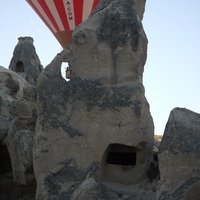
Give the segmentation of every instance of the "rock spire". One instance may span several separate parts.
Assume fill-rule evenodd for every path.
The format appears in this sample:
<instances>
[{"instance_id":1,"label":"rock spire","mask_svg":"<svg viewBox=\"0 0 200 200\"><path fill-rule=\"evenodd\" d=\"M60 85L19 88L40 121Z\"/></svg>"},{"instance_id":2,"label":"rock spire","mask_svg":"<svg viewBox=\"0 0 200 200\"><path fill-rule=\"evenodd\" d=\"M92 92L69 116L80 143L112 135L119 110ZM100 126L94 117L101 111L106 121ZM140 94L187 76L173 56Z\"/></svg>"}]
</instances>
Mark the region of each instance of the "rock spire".
<instances>
[{"instance_id":1,"label":"rock spire","mask_svg":"<svg viewBox=\"0 0 200 200\"><path fill-rule=\"evenodd\" d=\"M30 84L35 86L37 85L38 77L42 70L43 70L43 66L41 64L38 56L36 52L35 48L33 44L33 38L29 37L19 37L18 39L18 43L15 48L13 54L13 56L10 62L9 69L10 69L25 78L26 81Z\"/></svg>"}]
</instances>

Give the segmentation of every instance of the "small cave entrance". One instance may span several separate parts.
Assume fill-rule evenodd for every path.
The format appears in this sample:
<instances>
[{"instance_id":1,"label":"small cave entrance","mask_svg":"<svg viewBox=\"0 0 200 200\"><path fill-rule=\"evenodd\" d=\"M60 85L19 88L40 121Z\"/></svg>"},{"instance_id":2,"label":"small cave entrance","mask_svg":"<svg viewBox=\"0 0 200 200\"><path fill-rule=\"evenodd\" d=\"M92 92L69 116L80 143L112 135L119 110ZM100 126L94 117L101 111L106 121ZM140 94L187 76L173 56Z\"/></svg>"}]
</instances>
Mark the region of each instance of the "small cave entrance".
<instances>
[{"instance_id":1,"label":"small cave entrance","mask_svg":"<svg viewBox=\"0 0 200 200\"><path fill-rule=\"evenodd\" d=\"M0 167L0 176L8 173L12 173L12 168L11 161L8 150L6 145L4 145L0 144L0 164L1 162Z\"/></svg>"},{"instance_id":2,"label":"small cave entrance","mask_svg":"<svg viewBox=\"0 0 200 200\"><path fill-rule=\"evenodd\" d=\"M137 148L132 146L129 146L121 144L110 144L105 151L102 158L100 165L100 171L99 169L98 179L101 181L112 182L116 182L124 184L130 184L132 180L129 179L134 176L135 170L135 168L137 164Z\"/></svg>"},{"instance_id":3,"label":"small cave entrance","mask_svg":"<svg viewBox=\"0 0 200 200\"><path fill-rule=\"evenodd\" d=\"M24 72L24 65L22 61L18 61L16 64L16 72L20 72L20 73Z\"/></svg>"},{"instance_id":4,"label":"small cave entrance","mask_svg":"<svg viewBox=\"0 0 200 200\"><path fill-rule=\"evenodd\" d=\"M112 149L108 152L106 162L107 164L118 165L136 165L136 152L132 151L132 149L122 146L122 147L119 145L113 146L112 144L111 148Z\"/></svg>"},{"instance_id":5,"label":"small cave entrance","mask_svg":"<svg viewBox=\"0 0 200 200\"><path fill-rule=\"evenodd\" d=\"M13 177L11 161L7 147L7 146L1 143L0 144L0 199L12 200L15 199L24 199L24 196L25 198L27 194L30 198L31 199L35 199L36 187L36 181L34 180L26 185L19 185L18 183L14 182ZM31 169L30 172L28 171L27 173L33 173Z\"/></svg>"}]
</instances>

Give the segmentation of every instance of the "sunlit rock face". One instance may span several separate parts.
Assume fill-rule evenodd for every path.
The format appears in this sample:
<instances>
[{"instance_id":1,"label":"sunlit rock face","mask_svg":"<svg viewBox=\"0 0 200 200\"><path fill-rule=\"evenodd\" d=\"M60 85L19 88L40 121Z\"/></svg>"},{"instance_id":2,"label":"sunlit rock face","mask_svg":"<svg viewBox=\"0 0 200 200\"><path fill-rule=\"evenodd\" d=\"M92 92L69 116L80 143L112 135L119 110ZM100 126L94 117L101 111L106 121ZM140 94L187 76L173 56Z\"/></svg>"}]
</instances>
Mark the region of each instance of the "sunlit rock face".
<instances>
[{"instance_id":1,"label":"sunlit rock face","mask_svg":"<svg viewBox=\"0 0 200 200\"><path fill-rule=\"evenodd\" d=\"M158 154L160 174L160 180L159 184L157 188L157 199L161 200L170 199L176 200L180 199L182 200L197 199L199 198L200 178L200 168L199 170L200 162L200 115L187 109L183 108L176 108L171 111L165 130L162 141L159 148Z\"/></svg>"},{"instance_id":2,"label":"sunlit rock face","mask_svg":"<svg viewBox=\"0 0 200 200\"><path fill-rule=\"evenodd\" d=\"M0 164L1 162L0 171L0 199L17 199L26 195L29 194L30 199L35 196L35 178L33 168L33 158L32 153L33 143L33 139L37 114L36 103L36 89L32 86L27 83L26 80L14 72L10 70L0 67L0 136Z\"/></svg>"},{"instance_id":3,"label":"sunlit rock face","mask_svg":"<svg viewBox=\"0 0 200 200\"><path fill-rule=\"evenodd\" d=\"M144 87L142 83L143 68L146 60L147 40L140 19L134 7L134 1L112 0L114 1L101 1L88 20L77 27L73 34L73 39L71 45L56 56L40 75L38 83L38 118L36 126L34 153L34 168L37 181L37 199L44 199L110 199L139 198L143 195L146 199L153 200L153 191L146 186L135 187L147 179L146 173L152 160L153 132L153 122L149 111L149 107L144 94ZM62 62L69 62L72 71L70 81L66 82L59 73Z\"/></svg>"},{"instance_id":4,"label":"sunlit rock face","mask_svg":"<svg viewBox=\"0 0 200 200\"><path fill-rule=\"evenodd\" d=\"M35 48L33 44L33 38L29 37L22 37L18 38L18 43L15 48L13 54L13 56L10 62L9 69L17 73L24 78L30 84L35 86L37 85L38 77L42 70L43 70L43 66L41 64L38 56L36 52Z\"/></svg>"}]
</instances>

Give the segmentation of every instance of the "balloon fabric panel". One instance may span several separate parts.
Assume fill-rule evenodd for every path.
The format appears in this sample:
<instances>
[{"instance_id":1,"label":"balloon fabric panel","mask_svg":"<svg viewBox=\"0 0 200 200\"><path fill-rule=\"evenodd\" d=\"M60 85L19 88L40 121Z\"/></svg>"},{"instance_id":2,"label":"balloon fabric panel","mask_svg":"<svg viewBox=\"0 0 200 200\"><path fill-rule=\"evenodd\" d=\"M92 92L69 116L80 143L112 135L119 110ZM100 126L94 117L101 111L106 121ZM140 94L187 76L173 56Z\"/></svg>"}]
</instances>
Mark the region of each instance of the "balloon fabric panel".
<instances>
[{"instance_id":1,"label":"balloon fabric panel","mask_svg":"<svg viewBox=\"0 0 200 200\"><path fill-rule=\"evenodd\" d=\"M89 15L96 5L98 4L99 0L26 0L33 9L46 25L54 35L60 43L63 48L64 48L71 42L72 34L73 29L74 31L75 26L79 25L83 20L87 19Z\"/></svg>"}]
</instances>

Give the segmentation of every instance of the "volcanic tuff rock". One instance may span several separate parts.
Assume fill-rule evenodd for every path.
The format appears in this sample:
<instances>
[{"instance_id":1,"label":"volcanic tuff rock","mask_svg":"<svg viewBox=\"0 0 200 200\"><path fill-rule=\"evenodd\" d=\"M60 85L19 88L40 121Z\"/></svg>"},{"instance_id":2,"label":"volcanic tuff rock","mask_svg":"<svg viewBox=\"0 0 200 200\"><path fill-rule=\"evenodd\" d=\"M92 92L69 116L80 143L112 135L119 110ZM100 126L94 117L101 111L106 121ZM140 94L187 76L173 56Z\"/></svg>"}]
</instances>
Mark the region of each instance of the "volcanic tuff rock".
<instances>
[{"instance_id":1,"label":"volcanic tuff rock","mask_svg":"<svg viewBox=\"0 0 200 200\"><path fill-rule=\"evenodd\" d=\"M26 81L30 84L35 86L37 85L38 77L42 70L43 70L43 66L41 64L38 56L36 53L35 48L33 44L33 38L29 37L21 37L19 38L18 39L18 43L15 48L13 54L9 67L9 69L17 73L23 77L24 77Z\"/></svg>"},{"instance_id":2,"label":"volcanic tuff rock","mask_svg":"<svg viewBox=\"0 0 200 200\"><path fill-rule=\"evenodd\" d=\"M90 17L74 30L72 44L56 56L40 75L38 83L38 118L36 126L34 153L34 167L37 183L37 199L44 199L115 199L153 199L153 190L147 187L148 183L146 174L152 161L153 133L153 122L149 110L149 106L144 95L144 88L142 82L142 77L147 51L147 40L140 20L134 8L134 0L124 1L118 0L108 1L102 0ZM62 62L69 62L72 72L70 81L66 82L62 77L60 71Z\"/></svg>"},{"instance_id":3,"label":"volcanic tuff rock","mask_svg":"<svg viewBox=\"0 0 200 200\"><path fill-rule=\"evenodd\" d=\"M142 21L145 8L146 0L133 0L132 3L133 8L134 8L139 21ZM101 10L106 7L113 1L116 1L114 0L100 0L100 1L97 7L93 10L92 14L96 13L97 11Z\"/></svg>"},{"instance_id":4,"label":"volcanic tuff rock","mask_svg":"<svg viewBox=\"0 0 200 200\"><path fill-rule=\"evenodd\" d=\"M171 111L165 130L162 141L160 145L158 155L159 161L160 177L160 181L158 186L157 195L156 199L163 200L169 199L178 200L186 200L199 199L200 183L200 119L200 115L184 108L176 108Z\"/></svg>"},{"instance_id":5,"label":"volcanic tuff rock","mask_svg":"<svg viewBox=\"0 0 200 200\"><path fill-rule=\"evenodd\" d=\"M33 200L35 195L35 174L37 182L37 200L131 200L195 200L200 198L200 115L189 110L181 108L175 108L170 114L161 143L153 138L153 122L149 111L149 107L144 95L144 88L142 82L143 68L146 60L147 40L141 24L145 1L134 0L101 0L89 19L75 29L71 45L56 56L54 60L41 73L38 83L38 101L36 106L36 88L28 84L24 78L29 72L34 73L34 80L30 77L29 81L32 85L37 84L38 70L33 71L24 64L30 61L38 69L39 58L33 61L29 51L34 49L32 44L33 40L29 37L19 38L19 43L15 49L14 55L18 52L18 57L26 60L16 59L11 61L13 68L18 74L0 66L0 199L13 200ZM68 62L72 70L71 79L67 83L61 76L60 70L62 62ZM20 55L28 55L24 57Z\"/></svg>"},{"instance_id":6,"label":"volcanic tuff rock","mask_svg":"<svg viewBox=\"0 0 200 200\"><path fill-rule=\"evenodd\" d=\"M0 67L0 136L0 164L1 162L0 171L0 199L8 199L6 200L14 199L21 197L31 191L34 195L35 185L35 179L33 169L33 164L32 151L34 130L36 119L36 89L32 86L27 83L23 78L14 72L10 70ZM17 185L28 185L21 188ZM17 188L19 189L17 192Z\"/></svg>"}]
</instances>

